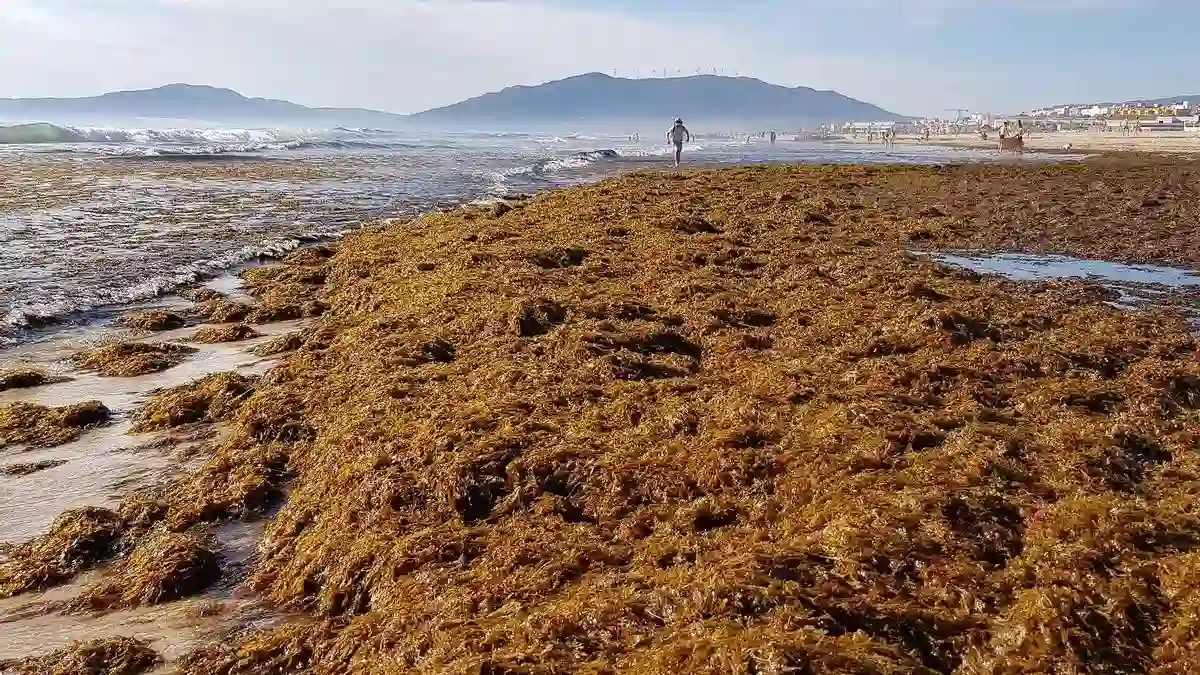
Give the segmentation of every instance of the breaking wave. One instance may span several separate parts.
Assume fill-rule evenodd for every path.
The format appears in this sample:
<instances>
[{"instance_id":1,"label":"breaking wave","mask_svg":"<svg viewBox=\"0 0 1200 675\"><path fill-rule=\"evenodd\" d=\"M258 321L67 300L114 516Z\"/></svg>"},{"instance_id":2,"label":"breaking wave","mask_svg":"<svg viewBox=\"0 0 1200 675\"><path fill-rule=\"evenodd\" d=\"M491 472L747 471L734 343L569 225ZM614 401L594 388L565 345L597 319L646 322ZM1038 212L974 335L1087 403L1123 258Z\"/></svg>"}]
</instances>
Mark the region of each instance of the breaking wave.
<instances>
[{"instance_id":1,"label":"breaking wave","mask_svg":"<svg viewBox=\"0 0 1200 675\"><path fill-rule=\"evenodd\" d=\"M317 131L292 131L257 129L135 129L63 126L47 123L30 123L0 127L0 145L71 146L67 148L56 148L48 151L94 154L122 157L189 156L199 157L226 154L246 154L273 151L317 149L399 150L436 147L394 137L396 132L380 129L339 127Z\"/></svg>"},{"instance_id":2,"label":"breaking wave","mask_svg":"<svg viewBox=\"0 0 1200 675\"><path fill-rule=\"evenodd\" d=\"M508 180L515 177L525 177L542 178L559 171L584 168L597 162L616 159L626 156L623 151L612 149L600 149L578 152L564 156L538 159L528 164L497 170L480 173L492 183L487 192L489 198L493 199L507 195L509 191Z\"/></svg>"},{"instance_id":3,"label":"breaking wave","mask_svg":"<svg viewBox=\"0 0 1200 675\"><path fill-rule=\"evenodd\" d=\"M291 238L269 241L256 245L247 245L207 260L198 261L170 273L147 278L136 284L121 289L99 290L70 297L61 297L46 301L17 306L0 316L0 348L12 342L11 334L13 330L23 330L62 322L73 316L107 307L126 305L172 294L182 287L208 279L256 260L276 259L299 247L316 242L339 238L348 230L324 228Z\"/></svg>"}]
</instances>

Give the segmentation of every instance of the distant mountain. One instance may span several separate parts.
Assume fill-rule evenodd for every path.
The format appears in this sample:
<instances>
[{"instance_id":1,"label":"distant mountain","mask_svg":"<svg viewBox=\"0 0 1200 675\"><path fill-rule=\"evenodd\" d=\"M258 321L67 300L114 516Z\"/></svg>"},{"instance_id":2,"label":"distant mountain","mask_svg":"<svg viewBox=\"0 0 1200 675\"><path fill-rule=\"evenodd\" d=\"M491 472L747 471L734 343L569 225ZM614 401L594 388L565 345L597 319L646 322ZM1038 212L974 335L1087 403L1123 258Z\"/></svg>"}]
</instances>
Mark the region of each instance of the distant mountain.
<instances>
[{"instance_id":1,"label":"distant mountain","mask_svg":"<svg viewBox=\"0 0 1200 675\"><path fill-rule=\"evenodd\" d=\"M908 118L836 92L800 87L791 88L770 84L754 78L704 75L655 79L627 79L592 73L532 86L516 86L417 114L415 119L433 122L591 121L608 120L669 120L675 117L713 121L755 120L800 121L815 123L854 121L900 121Z\"/></svg>"},{"instance_id":2,"label":"distant mountain","mask_svg":"<svg viewBox=\"0 0 1200 675\"><path fill-rule=\"evenodd\" d=\"M153 118L235 123L262 121L392 128L413 125L563 124L586 122L650 120L662 122L681 116L688 120L731 123L752 121L807 124L850 121L900 121L908 118L838 93L802 87L789 88L746 77L699 76L656 79L626 79L591 73L534 86L516 86L410 116L374 110L347 108L316 108L276 99L247 97L230 89L202 85L172 84L150 89L112 92L97 96L77 98L0 98L0 120L81 124L101 124L114 119Z\"/></svg>"},{"instance_id":3,"label":"distant mountain","mask_svg":"<svg viewBox=\"0 0 1200 675\"><path fill-rule=\"evenodd\" d=\"M0 118L32 120L87 119L98 122L104 118L129 118L133 117L219 121L252 120L309 121L343 124L380 125L395 124L404 121L404 116L374 110L333 108L312 108L282 100L246 97L230 89L188 84L172 84L151 89L114 92L92 97L74 98L50 98L0 99Z\"/></svg>"}]
</instances>

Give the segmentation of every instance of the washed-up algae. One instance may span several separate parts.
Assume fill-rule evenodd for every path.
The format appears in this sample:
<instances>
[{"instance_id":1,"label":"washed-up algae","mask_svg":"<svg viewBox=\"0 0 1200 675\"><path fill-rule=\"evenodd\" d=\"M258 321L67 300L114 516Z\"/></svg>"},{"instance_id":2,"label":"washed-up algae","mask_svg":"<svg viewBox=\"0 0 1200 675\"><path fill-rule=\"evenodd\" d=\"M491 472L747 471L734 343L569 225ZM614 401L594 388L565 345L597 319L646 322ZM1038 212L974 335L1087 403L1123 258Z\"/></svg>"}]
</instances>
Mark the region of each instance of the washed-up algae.
<instances>
[{"instance_id":1,"label":"washed-up algae","mask_svg":"<svg viewBox=\"0 0 1200 675\"><path fill-rule=\"evenodd\" d=\"M18 402L0 405L0 448L12 445L23 445L31 447L51 447L67 443L76 439L87 429L107 422L111 416L111 411L97 400L61 407L53 408L25 402Z\"/></svg>"},{"instance_id":2,"label":"washed-up algae","mask_svg":"<svg viewBox=\"0 0 1200 675\"><path fill-rule=\"evenodd\" d=\"M194 535L169 532L162 532L148 538L137 546L132 554L103 579L72 601L72 608L78 610L109 610L165 603L194 595L205 590L220 579L221 571L215 554L204 540Z\"/></svg>"},{"instance_id":3,"label":"washed-up algae","mask_svg":"<svg viewBox=\"0 0 1200 675\"><path fill-rule=\"evenodd\" d=\"M187 384L155 392L134 416L133 431L139 433L168 429L192 423L205 422L211 423L229 419L253 391L258 378L229 373L220 373L207 376Z\"/></svg>"},{"instance_id":4,"label":"washed-up algae","mask_svg":"<svg viewBox=\"0 0 1200 675\"><path fill-rule=\"evenodd\" d=\"M15 476L26 476L59 467L67 463L67 460L42 460L37 462L21 463L16 463L10 464L0 467L0 475Z\"/></svg>"},{"instance_id":5,"label":"washed-up algae","mask_svg":"<svg viewBox=\"0 0 1200 675\"><path fill-rule=\"evenodd\" d=\"M244 320L254 309L252 305L222 296L202 301L197 304L197 312L211 323L230 323Z\"/></svg>"},{"instance_id":6,"label":"washed-up algae","mask_svg":"<svg viewBox=\"0 0 1200 675\"><path fill-rule=\"evenodd\" d=\"M0 370L0 391L37 387L66 380L64 378L51 375L41 370L33 368L22 367L3 370Z\"/></svg>"},{"instance_id":7,"label":"washed-up algae","mask_svg":"<svg viewBox=\"0 0 1200 675\"><path fill-rule=\"evenodd\" d=\"M118 324L131 329L158 332L178 329L187 325L187 320L182 316L176 313L163 310L150 310L127 314L119 318Z\"/></svg>"},{"instance_id":8,"label":"washed-up algae","mask_svg":"<svg viewBox=\"0 0 1200 675\"><path fill-rule=\"evenodd\" d=\"M256 355L263 356L274 356L299 349L304 345L304 337L300 331L294 331L274 338L254 348L253 351Z\"/></svg>"},{"instance_id":9,"label":"washed-up algae","mask_svg":"<svg viewBox=\"0 0 1200 675\"><path fill-rule=\"evenodd\" d=\"M143 526L178 532L227 518L271 517L250 582L267 599L309 621L235 635L185 657L180 669L192 673L364 672L551 673L931 673L1192 672L1200 670L1200 518L1195 501L1200 480L1200 351L1186 324L1168 312L1129 313L1104 304L1109 294L1081 280L1020 284L939 265L907 252L914 245L960 248L975 243L1122 258L1132 237L1157 261L1196 262L1199 166L1137 159L1060 166L876 167L759 167L622 177L548 194L496 212L465 209L357 232L326 262L321 286L278 277L257 280L283 303L311 297L327 307L314 333L265 377L234 413L231 435L202 469L185 477L144 512ZM979 213L956 190L1020 202L1035 194L1041 206ZM1132 195L1160 201L1133 214ZM1096 215L1129 214L1096 228Z\"/></svg>"},{"instance_id":10,"label":"washed-up algae","mask_svg":"<svg viewBox=\"0 0 1200 675\"><path fill-rule=\"evenodd\" d=\"M297 251L284 258L281 264L248 269L241 274L249 293L256 299L256 305L246 320L254 324L318 317L326 311L326 304L318 298L327 276L326 258L331 254L330 250L313 248Z\"/></svg>"},{"instance_id":11,"label":"washed-up algae","mask_svg":"<svg viewBox=\"0 0 1200 675\"><path fill-rule=\"evenodd\" d=\"M286 255L281 261L284 265L291 266L320 265L327 261L336 251L336 246L321 245L323 246L312 246L301 248Z\"/></svg>"},{"instance_id":12,"label":"washed-up algae","mask_svg":"<svg viewBox=\"0 0 1200 675\"><path fill-rule=\"evenodd\" d=\"M205 344L231 343L260 337L260 334L247 324L233 324L225 326L213 326L202 328L196 332L192 338L194 342Z\"/></svg>"},{"instance_id":13,"label":"washed-up algae","mask_svg":"<svg viewBox=\"0 0 1200 675\"><path fill-rule=\"evenodd\" d=\"M115 554L126 527L124 519L116 513L107 509L88 507L62 513L55 520L47 533L20 545L7 552L9 560L0 564L0 597L8 597L27 592L45 589L68 581L78 573L92 569Z\"/></svg>"},{"instance_id":14,"label":"washed-up algae","mask_svg":"<svg viewBox=\"0 0 1200 675\"><path fill-rule=\"evenodd\" d=\"M196 348L172 343L121 342L106 345L80 354L74 357L74 364L81 369L94 371L105 377L133 377L161 372L180 364L187 356L196 352Z\"/></svg>"},{"instance_id":15,"label":"washed-up algae","mask_svg":"<svg viewBox=\"0 0 1200 675\"><path fill-rule=\"evenodd\" d=\"M212 288L201 286L195 288L187 289L181 292L181 296L196 303L200 303L223 299L228 296Z\"/></svg>"},{"instance_id":16,"label":"washed-up algae","mask_svg":"<svg viewBox=\"0 0 1200 675\"><path fill-rule=\"evenodd\" d=\"M0 672L16 675L139 675L148 672L161 663L161 657L144 641L127 637L116 637L88 642L74 643L65 648L41 657L0 661Z\"/></svg>"}]
</instances>

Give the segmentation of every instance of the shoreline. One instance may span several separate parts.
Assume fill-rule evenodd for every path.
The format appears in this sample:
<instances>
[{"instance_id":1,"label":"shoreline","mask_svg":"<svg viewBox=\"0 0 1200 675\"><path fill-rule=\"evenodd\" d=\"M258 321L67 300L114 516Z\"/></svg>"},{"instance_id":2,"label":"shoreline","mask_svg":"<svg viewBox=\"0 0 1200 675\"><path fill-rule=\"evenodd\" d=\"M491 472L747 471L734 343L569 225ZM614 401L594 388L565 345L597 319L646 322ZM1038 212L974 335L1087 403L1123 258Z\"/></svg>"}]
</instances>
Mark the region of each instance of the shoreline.
<instances>
[{"instance_id":1,"label":"shoreline","mask_svg":"<svg viewBox=\"0 0 1200 675\"><path fill-rule=\"evenodd\" d=\"M1113 308L1111 293L1085 278L1015 282L920 258L911 250L1008 250L1200 269L1196 164L1135 155L1110 155L1072 164L826 165L640 170L495 206L471 206L363 228L345 236L329 259L295 258L248 276L251 296L277 307L321 301L321 317L231 411L211 458L153 496L135 521L119 514L121 547L133 557L153 551L163 533L196 533L241 519L266 523L256 556L243 569L245 590L298 619L213 639L172 664L186 672L261 674L302 657L312 672L337 672L368 662L427 672L598 670L645 673L717 673L740 669L873 667L908 672L1060 664L1197 669L1200 658L1167 647L1188 636L1196 603L1183 590L1200 571L1190 547L1200 536L1191 490L1200 477L1190 444L1200 433L1200 347L1178 313ZM123 558L99 557L89 564L121 583L134 584ZM17 548L0 577L38 562ZM1112 633L1100 644L1088 617L1108 622ZM181 584L168 565L155 583ZM1149 637L1135 618L1158 616Z\"/></svg>"},{"instance_id":2,"label":"shoreline","mask_svg":"<svg viewBox=\"0 0 1200 675\"><path fill-rule=\"evenodd\" d=\"M229 279L252 267L277 261L294 250L336 242L348 232L381 219L367 219L362 219L333 234L304 233L289 239L279 239L247 244L240 249L217 254L216 261L223 261L227 255L239 255L238 261L223 267L213 267L213 260L194 261L187 268L176 270L171 274L154 278L156 295L127 302L95 305L69 312L43 315L38 312L54 311L34 306L12 309L12 315L23 314L28 324L8 323L0 325L0 358L10 350L32 343L89 330L123 312L159 308L169 309L180 304L179 294L195 286L203 286L215 279ZM632 172L650 170L672 171L668 156L648 154L612 158L584 166L563 169L556 179L530 188L525 193L536 194L574 184L585 184ZM489 194L490 187L477 194L451 201L431 200L419 207L404 205L411 213L394 218L405 221L423 214L454 209L467 205L508 201L509 197ZM689 170L735 166L729 160L700 155L688 155L682 170ZM161 169L161 157L138 157L129 159ZM193 158L194 162L186 168L193 173L203 173L200 169L209 160ZM302 164L285 169L303 175ZM178 277L174 286L169 286L167 277ZM779 163L779 160L764 160L764 163ZM132 288L142 288L147 284L139 283ZM912 157L896 161L912 161ZM243 256L243 249L251 252Z\"/></svg>"}]
</instances>

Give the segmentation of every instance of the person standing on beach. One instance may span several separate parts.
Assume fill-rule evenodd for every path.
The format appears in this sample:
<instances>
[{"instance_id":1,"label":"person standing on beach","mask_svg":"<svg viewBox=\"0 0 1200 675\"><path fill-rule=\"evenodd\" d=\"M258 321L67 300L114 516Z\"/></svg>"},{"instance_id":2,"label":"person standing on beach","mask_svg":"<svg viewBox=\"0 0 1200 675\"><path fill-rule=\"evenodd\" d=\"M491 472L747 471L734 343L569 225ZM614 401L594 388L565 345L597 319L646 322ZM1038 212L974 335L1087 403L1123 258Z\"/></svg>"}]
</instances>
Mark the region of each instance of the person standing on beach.
<instances>
[{"instance_id":1,"label":"person standing on beach","mask_svg":"<svg viewBox=\"0 0 1200 675\"><path fill-rule=\"evenodd\" d=\"M683 123L682 118L676 118L673 126L667 133L668 141L674 144L675 148L675 155L674 166L679 167L681 162L681 158L683 143L692 141L690 132Z\"/></svg>"}]
</instances>

